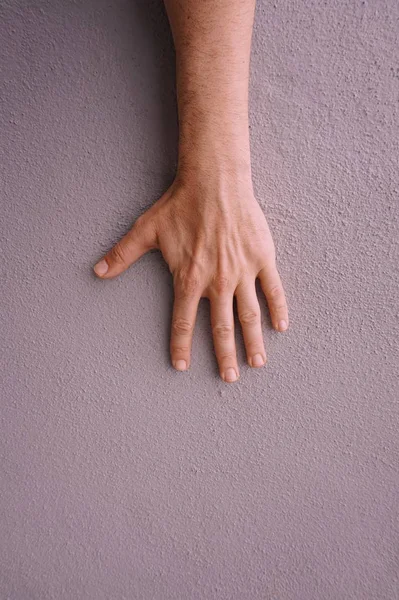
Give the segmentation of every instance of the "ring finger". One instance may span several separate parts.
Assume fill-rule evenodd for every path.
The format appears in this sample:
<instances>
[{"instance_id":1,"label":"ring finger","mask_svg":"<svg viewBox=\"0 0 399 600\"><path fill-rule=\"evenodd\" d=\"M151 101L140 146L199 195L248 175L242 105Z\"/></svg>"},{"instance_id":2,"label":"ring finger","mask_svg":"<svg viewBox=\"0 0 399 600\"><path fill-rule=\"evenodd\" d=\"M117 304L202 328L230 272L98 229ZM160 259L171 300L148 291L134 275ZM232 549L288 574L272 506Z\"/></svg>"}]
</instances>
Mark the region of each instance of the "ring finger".
<instances>
[{"instance_id":1,"label":"ring finger","mask_svg":"<svg viewBox=\"0 0 399 600\"><path fill-rule=\"evenodd\" d=\"M236 290L237 308L239 318L242 328L248 363L251 367L260 367L264 365L266 361L266 354L264 346L261 324L261 314L254 280L247 280L240 283Z\"/></svg>"}]
</instances>

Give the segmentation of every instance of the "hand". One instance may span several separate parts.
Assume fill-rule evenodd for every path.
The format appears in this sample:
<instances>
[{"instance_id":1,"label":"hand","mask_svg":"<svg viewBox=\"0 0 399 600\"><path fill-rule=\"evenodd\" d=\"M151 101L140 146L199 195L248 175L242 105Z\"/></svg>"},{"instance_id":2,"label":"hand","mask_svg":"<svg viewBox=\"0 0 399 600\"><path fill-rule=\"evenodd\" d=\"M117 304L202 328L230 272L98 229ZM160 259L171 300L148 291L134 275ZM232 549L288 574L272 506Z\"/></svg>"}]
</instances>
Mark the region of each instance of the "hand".
<instances>
[{"instance_id":1,"label":"hand","mask_svg":"<svg viewBox=\"0 0 399 600\"><path fill-rule=\"evenodd\" d=\"M173 275L175 295L170 346L172 364L178 370L183 371L189 368L193 333L199 300L203 297L210 299L213 338L220 374L225 382L234 382L239 376L234 335L233 296L237 301L238 316L242 327L248 362L251 367L259 367L265 364L266 358L261 326L261 315L254 281L259 278L268 303L273 325L279 332L288 328L288 314L285 295L275 261L275 248L269 228L262 211L253 194L252 185L246 178L216 175L210 176L208 171L206 176L178 177L166 193L145 213L137 220L133 227L95 267L96 274L103 279L115 277L124 271L150 249L159 248Z\"/></svg>"}]
</instances>

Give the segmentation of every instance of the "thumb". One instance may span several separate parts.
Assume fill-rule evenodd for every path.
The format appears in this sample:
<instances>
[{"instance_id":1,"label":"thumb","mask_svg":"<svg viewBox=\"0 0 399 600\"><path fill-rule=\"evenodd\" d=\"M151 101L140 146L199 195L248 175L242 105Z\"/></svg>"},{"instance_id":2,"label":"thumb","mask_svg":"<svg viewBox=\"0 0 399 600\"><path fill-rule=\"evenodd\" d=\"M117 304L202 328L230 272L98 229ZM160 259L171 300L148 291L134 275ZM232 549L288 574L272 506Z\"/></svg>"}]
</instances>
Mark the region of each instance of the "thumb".
<instances>
[{"instance_id":1,"label":"thumb","mask_svg":"<svg viewBox=\"0 0 399 600\"><path fill-rule=\"evenodd\" d=\"M93 267L96 275L104 279L112 278L122 273L148 251L156 246L156 236L154 226L141 216L136 222L131 230Z\"/></svg>"}]
</instances>

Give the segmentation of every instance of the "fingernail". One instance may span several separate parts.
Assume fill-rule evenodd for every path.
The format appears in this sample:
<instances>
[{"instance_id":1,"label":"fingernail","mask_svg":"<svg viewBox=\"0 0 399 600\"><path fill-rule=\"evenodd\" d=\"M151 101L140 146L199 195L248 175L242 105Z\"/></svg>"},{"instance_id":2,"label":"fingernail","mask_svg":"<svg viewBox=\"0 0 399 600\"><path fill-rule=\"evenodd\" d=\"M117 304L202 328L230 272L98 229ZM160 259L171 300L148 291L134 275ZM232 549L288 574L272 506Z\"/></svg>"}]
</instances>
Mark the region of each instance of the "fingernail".
<instances>
[{"instance_id":1,"label":"fingernail","mask_svg":"<svg viewBox=\"0 0 399 600\"><path fill-rule=\"evenodd\" d=\"M227 382L233 382L237 380L237 374L234 368L229 368L225 371L224 376L224 380Z\"/></svg>"},{"instance_id":2,"label":"fingernail","mask_svg":"<svg viewBox=\"0 0 399 600\"><path fill-rule=\"evenodd\" d=\"M259 367L263 366L265 361L261 354L258 353L252 357L251 366L254 367Z\"/></svg>"},{"instance_id":3,"label":"fingernail","mask_svg":"<svg viewBox=\"0 0 399 600\"><path fill-rule=\"evenodd\" d=\"M184 371L187 369L187 365L185 360L179 359L181 360L177 360L174 364L176 370L180 371Z\"/></svg>"},{"instance_id":4,"label":"fingernail","mask_svg":"<svg viewBox=\"0 0 399 600\"><path fill-rule=\"evenodd\" d=\"M285 320L281 320L279 323L279 328L281 331L285 331L287 328L287 324Z\"/></svg>"},{"instance_id":5,"label":"fingernail","mask_svg":"<svg viewBox=\"0 0 399 600\"><path fill-rule=\"evenodd\" d=\"M101 260L94 266L94 270L97 275L102 276L106 274L108 270L108 265L106 261L105 260Z\"/></svg>"}]
</instances>

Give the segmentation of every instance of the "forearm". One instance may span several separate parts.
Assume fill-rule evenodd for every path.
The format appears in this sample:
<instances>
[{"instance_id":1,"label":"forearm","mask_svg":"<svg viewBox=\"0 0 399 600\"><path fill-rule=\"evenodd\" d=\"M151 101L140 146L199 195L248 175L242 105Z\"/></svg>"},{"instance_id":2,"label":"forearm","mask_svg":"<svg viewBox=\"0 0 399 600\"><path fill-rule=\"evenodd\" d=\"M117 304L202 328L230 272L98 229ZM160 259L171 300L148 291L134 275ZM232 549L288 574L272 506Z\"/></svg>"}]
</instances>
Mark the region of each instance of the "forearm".
<instances>
[{"instance_id":1,"label":"forearm","mask_svg":"<svg viewBox=\"0 0 399 600\"><path fill-rule=\"evenodd\" d=\"M177 87L179 118L179 172L191 170L199 165L217 165L221 163L250 174L250 156L248 122L248 85L250 50L255 0L164 0L167 10L175 42L177 65Z\"/></svg>"}]
</instances>

